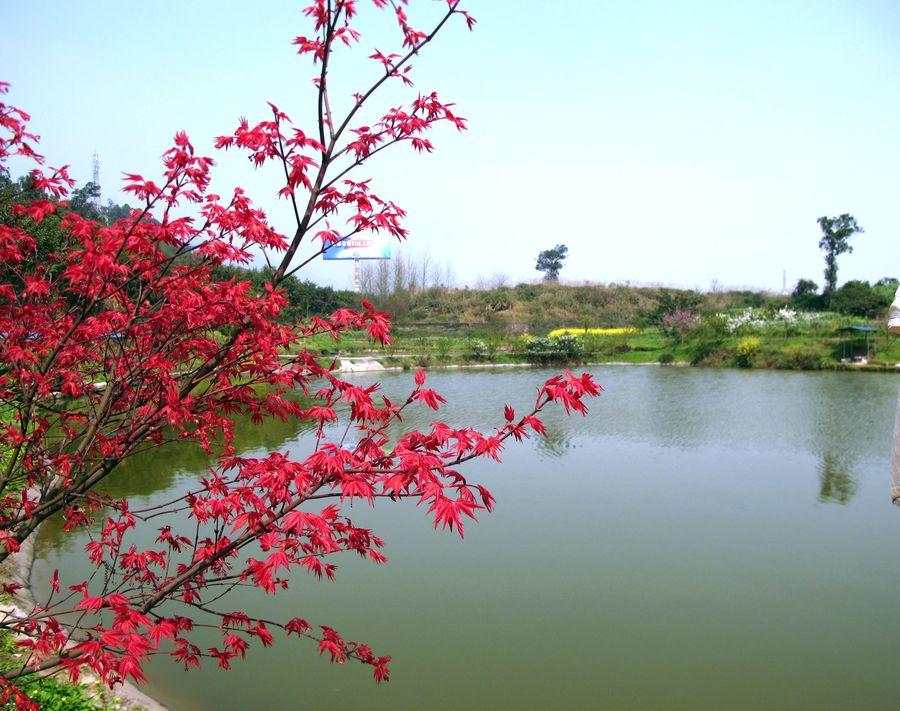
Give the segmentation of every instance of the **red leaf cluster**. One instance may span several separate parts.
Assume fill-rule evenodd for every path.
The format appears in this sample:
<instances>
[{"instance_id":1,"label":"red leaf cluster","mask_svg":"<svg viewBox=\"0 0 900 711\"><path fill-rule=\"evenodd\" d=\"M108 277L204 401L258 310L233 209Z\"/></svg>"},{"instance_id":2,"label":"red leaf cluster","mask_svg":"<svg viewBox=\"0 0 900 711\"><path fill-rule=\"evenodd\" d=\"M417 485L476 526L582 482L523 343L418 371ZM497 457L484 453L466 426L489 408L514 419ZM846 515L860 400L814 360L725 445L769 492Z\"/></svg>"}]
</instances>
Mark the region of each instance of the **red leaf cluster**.
<instances>
[{"instance_id":1,"label":"red leaf cluster","mask_svg":"<svg viewBox=\"0 0 900 711\"><path fill-rule=\"evenodd\" d=\"M143 665L152 654L168 654L189 669L211 660L226 670L254 644L272 645L275 631L310 639L334 663L353 659L371 666L376 681L388 680L390 658L299 618L284 623L217 606L237 586L274 594L288 588L295 574L335 578L335 553L348 552L385 564L384 543L372 530L354 524L340 505L359 500L371 505L408 498L424 505L436 526L463 534L465 521L494 506L490 491L462 474L465 462L482 456L499 460L507 439L545 433L538 412L551 402L582 414L599 389L589 375L564 374L547 380L523 417L505 407L501 424L492 433L435 422L427 429L394 434L406 407L440 408L445 398L425 385L425 371L416 371L409 397L394 403L378 389L342 380L304 347L311 336L362 330L376 343L389 343L390 317L367 303L303 323L281 323L283 281L331 245L368 230L405 238L404 210L374 193L368 180L348 176L382 149L407 140L419 152L434 148L426 134L439 121L464 129L465 123L436 93L418 94L407 109L390 108L367 126L356 121L386 79L409 79L410 62L454 14L474 21L452 0L430 32L413 27L402 2L390 3L403 38L398 52L372 54L385 71L368 89L358 91L340 121L332 111L327 68L336 46L357 43L356 1L318 0L305 10L313 25L311 36L294 40L299 52L313 57L319 101L313 131L304 131L272 103L269 118L255 124L242 118L234 132L217 139L216 148L241 150L259 169L274 165L284 181L279 194L292 202L296 224L281 233L240 188L225 199L210 191L215 161L197 154L185 133L176 134L157 178L126 173L124 189L141 202L129 216L109 225L71 212L64 200L72 183L64 168L43 172L27 113L0 102L0 162L16 156L34 161L33 183L40 199L14 201L0 225L3 277L0 287L0 407L9 417L0 428L0 561L12 553L51 515L63 516L65 532L92 527L85 553L98 574L62 585L56 572L40 603L25 614L0 620L0 628L15 632L28 656L22 668L5 677L47 669L64 671L74 680L87 668L111 686L127 678L143 681ZM174 500L143 506L99 494L98 485L118 473L118 465L139 451L187 440L202 446L215 462L192 490ZM232 444L235 416L305 420L314 427L315 450L302 460L277 452L255 457L242 457ZM213 272L223 264L248 262L261 255L269 266L269 281L261 290L240 279L216 280ZM36 226L56 219L60 239L51 265L39 258ZM222 642L203 651L193 640L196 627L215 618ZM31 709L31 701L5 680L1 699ZM152 547L137 546L136 528L149 526L158 533Z\"/></svg>"}]
</instances>

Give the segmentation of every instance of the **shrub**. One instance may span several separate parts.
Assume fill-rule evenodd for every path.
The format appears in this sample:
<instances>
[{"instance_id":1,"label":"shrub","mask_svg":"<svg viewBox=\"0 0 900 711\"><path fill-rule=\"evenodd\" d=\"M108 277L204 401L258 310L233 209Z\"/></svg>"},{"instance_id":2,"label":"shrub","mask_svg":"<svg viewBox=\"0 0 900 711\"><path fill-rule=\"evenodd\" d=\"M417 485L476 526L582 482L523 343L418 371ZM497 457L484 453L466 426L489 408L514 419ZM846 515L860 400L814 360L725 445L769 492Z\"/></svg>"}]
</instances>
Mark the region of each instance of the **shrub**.
<instances>
[{"instance_id":1,"label":"shrub","mask_svg":"<svg viewBox=\"0 0 900 711\"><path fill-rule=\"evenodd\" d=\"M489 313L497 313L505 311L512 307L511 290L507 287L499 287L487 293L486 298L486 308Z\"/></svg>"},{"instance_id":2,"label":"shrub","mask_svg":"<svg viewBox=\"0 0 900 711\"><path fill-rule=\"evenodd\" d=\"M659 361L660 365L667 366L672 364L675 359L673 354L669 352L663 352L659 357Z\"/></svg>"},{"instance_id":3,"label":"shrub","mask_svg":"<svg viewBox=\"0 0 900 711\"><path fill-rule=\"evenodd\" d=\"M813 345L799 344L788 344L783 350L776 362L778 367L790 369L807 370L813 370L821 368L823 360L823 354L820 349Z\"/></svg>"},{"instance_id":4,"label":"shrub","mask_svg":"<svg viewBox=\"0 0 900 711\"><path fill-rule=\"evenodd\" d=\"M554 348L553 343L550 338L540 337L530 337L525 342L525 348L528 358L533 362L540 362L542 363L549 362L557 357Z\"/></svg>"},{"instance_id":5,"label":"shrub","mask_svg":"<svg viewBox=\"0 0 900 711\"><path fill-rule=\"evenodd\" d=\"M583 349L577 336L565 334L551 338L545 337L532 337L526 341L526 354L531 361L541 363L577 361L583 356Z\"/></svg>"},{"instance_id":6,"label":"shrub","mask_svg":"<svg viewBox=\"0 0 900 711\"><path fill-rule=\"evenodd\" d=\"M436 339L435 344L435 352L439 360L445 360L449 353L453 342L448 337L441 337Z\"/></svg>"},{"instance_id":7,"label":"shrub","mask_svg":"<svg viewBox=\"0 0 900 711\"><path fill-rule=\"evenodd\" d=\"M755 357L759 350L760 344L760 339L753 336L744 336L738 341L736 349L737 351L737 363L742 367L751 367Z\"/></svg>"},{"instance_id":8,"label":"shrub","mask_svg":"<svg viewBox=\"0 0 900 711\"><path fill-rule=\"evenodd\" d=\"M679 342L683 340L686 334L697 325L699 319L690 309L684 308L680 308L663 314L659 322L659 328L661 333L669 338L675 339Z\"/></svg>"},{"instance_id":9,"label":"shrub","mask_svg":"<svg viewBox=\"0 0 900 711\"><path fill-rule=\"evenodd\" d=\"M569 334L564 334L550 340L555 342L554 345L558 353L562 355L565 360L577 360L582 357L583 351L580 341L577 336Z\"/></svg>"},{"instance_id":10,"label":"shrub","mask_svg":"<svg viewBox=\"0 0 900 711\"><path fill-rule=\"evenodd\" d=\"M468 342L467 347L469 357L474 360L481 360L488 354L488 346L484 341L477 339L473 339Z\"/></svg>"},{"instance_id":11,"label":"shrub","mask_svg":"<svg viewBox=\"0 0 900 711\"><path fill-rule=\"evenodd\" d=\"M519 283L514 289L518 297L524 301L532 301L538 298L541 291L541 287L533 284Z\"/></svg>"},{"instance_id":12,"label":"shrub","mask_svg":"<svg viewBox=\"0 0 900 711\"><path fill-rule=\"evenodd\" d=\"M709 359L711 355L722 348L728 334L728 328L725 319L719 315L702 318L697 326L688 333L688 349L692 364L699 364Z\"/></svg>"}]
</instances>

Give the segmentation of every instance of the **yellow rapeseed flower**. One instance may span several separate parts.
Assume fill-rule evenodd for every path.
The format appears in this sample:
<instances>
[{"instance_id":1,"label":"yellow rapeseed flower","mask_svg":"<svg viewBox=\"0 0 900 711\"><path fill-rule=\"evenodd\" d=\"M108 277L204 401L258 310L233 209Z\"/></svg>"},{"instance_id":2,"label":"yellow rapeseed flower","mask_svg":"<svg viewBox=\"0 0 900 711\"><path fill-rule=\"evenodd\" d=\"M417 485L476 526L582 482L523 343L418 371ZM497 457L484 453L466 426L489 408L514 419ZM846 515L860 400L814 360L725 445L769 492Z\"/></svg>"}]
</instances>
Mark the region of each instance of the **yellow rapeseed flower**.
<instances>
[{"instance_id":1,"label":"yellow rapeseed flower","mask_svg":"<svg viewBox=\"0 0 900 711\"><path fill-rule=\"evenodd\" d=\"M548 337L555 337L566 334L577 335L596 335L600 336L629 335L638 333L638 329L633 327L619 327L615 328L561 328L553 330L548 335Z\"/></svg>"}]
</instances>

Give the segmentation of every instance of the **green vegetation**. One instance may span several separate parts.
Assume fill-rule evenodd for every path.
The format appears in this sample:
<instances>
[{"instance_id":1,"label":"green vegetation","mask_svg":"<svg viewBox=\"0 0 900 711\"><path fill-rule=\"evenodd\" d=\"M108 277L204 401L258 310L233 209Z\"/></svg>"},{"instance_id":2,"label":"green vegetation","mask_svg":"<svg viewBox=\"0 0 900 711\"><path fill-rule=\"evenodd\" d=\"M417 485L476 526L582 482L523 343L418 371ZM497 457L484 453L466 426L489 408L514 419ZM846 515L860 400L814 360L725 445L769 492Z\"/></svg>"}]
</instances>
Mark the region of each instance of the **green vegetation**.
<instances>
[{"instance_id":1,"label":"green vegetation","mask_svg":"<svg viewBox=\"0 0 900 711\"><path fill-rule=\"evenodd\" d=\"M693 291L613 285L566 286L550 283L530 284L481 290L432 288L415 293L392 294L375 302L380 309L398 305L392 346L375 351L363 336L342 337L340 345L322 335L309 342L323 357L377 355L385 364L403 367L471 363L652 362L754 368L814 369L825 368L893 369L900 360L900 340L889 336L884 326L886 311L892 297L894 280L884 278L873 287L864 282L849 282L834 293L835 303L848 305L844 313L800 309L809 299L809 291L790 297L745 291L701 293ZM873 332L846 330L853 325L875 327ZM861 292L858 301L841 296ZM852 362L866 356L867 363Z\"/></svg>"},{"instance_id":2,"label":"green vegetation","mask_svg":"<svg viewBox=\"0 0 900 711\"><path fill-rule=\"evenodd\" d=\"M819 243L820 249L824 251L826 265L824 274L825 280L825 294L830 296L837 289L837 257L844 253L852 253L853 249L849 242L850 238L855 234L864 232L863 228L859 226L852 215L845 213L833 218L825 216L818 218L818 223L822 232L822 237Z\"/></svg>"},{"instance_id":3,"label":"green vegetation","mask_svg":"<svg viewBox=\"0 0 900 711\"><path fill-rule=\"evenodd\" d=\"M11 205L15 202L26 202L40 198L56 202L52 196L35 188L31 176L23 176L14 180L0 171L0 225L16 225L24 220L28 230L38 241L34 259L48 267L47 275L54 275L62 271L67 264L56 255L63 252L71 238L62 230L61 223L66 214L73 213L85 218L108 224L130 216L132 208L126 204L121 205L108 201L105 206L99 205L99 189L92 182L73 191L67 207L45 217L37 226L28 218L18 218L12 214ZM348 291L339 291L290 277L281 284L289 303L280 316L283 321L294 321L314 315L326 314L342 307L359 306L359 295ZM212 277L221 280L233 279L248 280L258 289L263 289L266 278L264 271L234 266L217 268ZM21 284L18 273L0 264L0 271L5 281L17 285ZM189 262L192 257L185 255L180 261Z\"/></svg>"},{"instance_id":4,"label":"green vegetation","mask_svg":"<svg viewBox=\"0 0 900 711\"><path fill-rule=\"evenodd\" d=\"M34 701L40 704L42 711L103 711L106 707L99 705L88 696L83 685L73 685L52 677L40 677L35 675L16 680L16 685ZM11 633L4 631L0 633L0 671L6 671L22 663L17 656ZM14 706L10 703L4 708L13 710Z\"/></svg>"},{"instance_id":5,"label":"green vegetation","mask_svg":"<svg viewBox=\"0 0 900 711\"><path fill-rule=\"evenodd\" d=\"M848 319L837 316L813 327L760 329L749 326L729 332L726 317L710 316L699 320L697 326L680 339L665 335L659 328L649 327L634 333L610 336L563 336L556 339L539 336L480 333L474 337L466 332L422 327L397 327L392 345L377 350L362 336L342 338L339 348L330 338L318 336L308 344L324 356L374 356L387 366L411 367L453 364L554 363L574 362L683 363L705 366L726 366L747 368L806 369L838 368L891 369L900 361L900 339L891 336L883 329L872 333L869 339L870 357L867 365L850 363L850 358L866 354L865 334L841 332Z\"/></svg>"},{"instance_id":6,"label":"green vegetation","mask_svg":"<svg viewBox=\"0 0 900 711\"><path fill-rule=\"evenodd\" d=\"M103 711L105 707L97 704L87 696L83 686L71 684L53 677L40 677L35 675L16 680L15 684L45 711ZM14 643L12 633L4 630L0 632L0 671L6 671L22 663ZM13 421L9 411L0 409L0 426ZM3 450L0 454L0 467L6 466L10 452ZM13 709L15 705L10 702L3 709ZM21 486L21 482L17 480L14 485Z\"/></svg>"},{"instance_id":7,"label":"green vegetation","mask_svg":"<svg viewBox=\"0 0 900 711\"><path fill-rule=\"evenodd\" d=\"M328 314L339 308L357 308L362 297L394 316L394 344L376 352L362 335L342 337L340 347L326 335L310 339L309 346L324 357L376 355L388 364L406 367L458 363L552 363L586 361L658 362L762 368L824 368L859 367L846 361L866 355L869 368L893 368L900 359L900 345L887 334L883 323L898 280L888 276L874 283L853 280L836 288L837 255L850 251L849 238L861 230L850 215L821 219L822 249L826 251L826 287L821 294L814 281L801 278L790 297L748 290L701 291L613 284L562 285L553 280L507 286L502 275L495 276L493 287L450 289L438 266L426 260L396 259L365 268L362 279L364 294L324 287L291 277L281 284L288 302L280 317L285 323ZM128 214L128 205L95 206L95 188L90 183L74 193L68 209L109 223ZM35 193L27 177L14 181L0 175L0 222L8 218L5 207L16 193ZM42 255L49 258L63 240L57 215L41 222ZM249 280L255 289L263 289L265 271L234 266L217 268L215 278ZM564 244L542 253L546 275L556 274L566 256ZM863 333L842 331L849 326L875 326L867 342ZM569 329L576 335L562 336L562 329Z\"/></svg>"},{"instance_id":8,"label":"green vegetation","mask_svg":"<svg viewBox=\"0 0 900 711\"><path fill-rule=\"evenodd\" d=\"M560 271L567 256L568 250L566 245L558 244L553 248L541 251L538 256L536 264L536 270L543 273L545 281L557 281Z\"/></svg>"}]
</instances>

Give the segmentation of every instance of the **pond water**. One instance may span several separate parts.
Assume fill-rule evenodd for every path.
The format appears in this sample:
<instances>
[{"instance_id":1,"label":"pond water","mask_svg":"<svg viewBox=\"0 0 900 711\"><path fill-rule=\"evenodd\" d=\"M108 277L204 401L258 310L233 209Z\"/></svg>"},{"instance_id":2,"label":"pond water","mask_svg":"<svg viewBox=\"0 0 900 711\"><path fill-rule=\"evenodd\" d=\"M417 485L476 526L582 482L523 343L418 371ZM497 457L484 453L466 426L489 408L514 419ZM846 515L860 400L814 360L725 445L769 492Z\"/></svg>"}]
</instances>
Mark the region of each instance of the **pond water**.
<instances>
[{"instance_id":1,"label":"pond water","mask_svg":"<svg viewBox=\"0 0 900 711\"><path fill-rule=\"evenodd\" d=\"M488 484L498 500L497 511L468 526L465 542L453 534L434 532L422 509L403 503L374 510L356 504L353 519L371 526L385 538L390 563L382 567L344 558L334 583L298 575L289 591L273 596L240 591L231 605L283 620L297 615L332 627L394 657L391 682L377 687L361 665L331 666L307 643L280 639L272 649L256 648L229 673L210 668L187 674L168 657L149 663L147 692L178 711L225 709L627 709L897 708L900 691L900 515L888 498L889 452L899 378L889 374L761 372L645 367L604 367L594 373L607 390L586 418L548 415L549 440L511 446L501 464L477 463L467 471ZM489 428L501 421L503 403L524 407L549 372L530 370L448 371L430 373L429 384L449 399L442 419ZM192 488L206 465L203 455L183 449L136 459L117 473L113 492L150 503ZM77 550L85 541L47 525L39 542L38 582L58 565L78 576ZM250 451L308 451L308 436L291 425L272 423L242 430L240 445ZM408 393L413 377L408 373L380 376L387 394Z\"/></svg>"}]
</instances>

